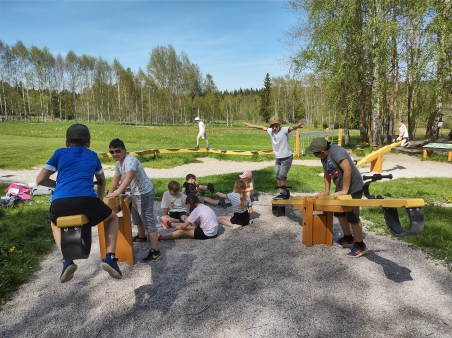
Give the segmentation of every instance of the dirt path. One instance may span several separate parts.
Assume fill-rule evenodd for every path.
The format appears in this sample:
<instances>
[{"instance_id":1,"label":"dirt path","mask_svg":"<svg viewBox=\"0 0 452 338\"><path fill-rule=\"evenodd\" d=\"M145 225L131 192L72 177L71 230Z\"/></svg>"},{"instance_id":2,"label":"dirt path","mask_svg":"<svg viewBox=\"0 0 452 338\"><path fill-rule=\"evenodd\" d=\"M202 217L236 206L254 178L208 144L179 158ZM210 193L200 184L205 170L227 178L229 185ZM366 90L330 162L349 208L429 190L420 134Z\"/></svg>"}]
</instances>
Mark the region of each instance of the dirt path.
<instances>
[{"instance_id":1,"label":"dirt path","mask_svg":"<svg viewBox=\"0 0 452 338\"><path fill-rule=\"evenodd\" d=\"M200 177L204 176L237 172L242 172L247 169L252 171L274 166L274 161L250 162L221 161L212 158L199 158L200 163L192 163L183 165L169 169L160 169L144 168L149 178L170 178L185 177L188 173L192 173ZM452 166L450 163L427 161L422 161L419 157L402 154L391 154L384 155L383 170L383 174L387 174L391 173L395 178L404 177L451 177ZM35 168L32 170L0 170L0 183L11 183L16 182L28 184L34 184L36 178L41 168ZM294 160L293 165L320 166L319 160ZM109 165L104 167L106 177L112 177L114 174L114 166ZM364 174L369 174L369 164L359 169Z\"/></svg>"}]
</instances>

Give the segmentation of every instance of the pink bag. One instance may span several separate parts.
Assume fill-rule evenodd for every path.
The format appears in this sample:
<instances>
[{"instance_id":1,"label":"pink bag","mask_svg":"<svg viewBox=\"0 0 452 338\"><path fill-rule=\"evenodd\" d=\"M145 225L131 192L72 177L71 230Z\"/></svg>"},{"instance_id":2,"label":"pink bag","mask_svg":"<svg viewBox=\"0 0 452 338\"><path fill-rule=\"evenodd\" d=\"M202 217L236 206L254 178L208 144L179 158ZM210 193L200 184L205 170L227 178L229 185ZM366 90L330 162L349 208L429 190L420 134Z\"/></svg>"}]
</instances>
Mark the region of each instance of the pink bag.
<instances>
[{"instance_id":1,"label":"pink bag","mask_svg":"<svg viewBox=\"0 0 452 338\"><path fill-rule=\"evenodd\" d=\"M17 196L21 197L22 200L31 200L32 198L28 193L32 190L26 186L19 183L12 183L6 190L7 194L14 195L12 196Z\"/></svg>"}]
</instances>

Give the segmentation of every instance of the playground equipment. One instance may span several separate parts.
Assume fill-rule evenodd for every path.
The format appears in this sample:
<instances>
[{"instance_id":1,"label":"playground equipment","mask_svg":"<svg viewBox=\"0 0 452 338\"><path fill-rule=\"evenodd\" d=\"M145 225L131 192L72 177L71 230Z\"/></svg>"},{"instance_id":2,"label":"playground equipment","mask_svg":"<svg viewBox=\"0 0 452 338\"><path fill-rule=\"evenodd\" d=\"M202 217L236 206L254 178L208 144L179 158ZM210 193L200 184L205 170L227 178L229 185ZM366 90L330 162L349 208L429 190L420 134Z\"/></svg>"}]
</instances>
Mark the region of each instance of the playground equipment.
<instances>
[{"instance_id":1,"label":"playground equipment","mask_svg":"<svg viewBox=\"0 0 452 338\"><path fill-rule=\"evenodd\" d=\"M130 155L136 156L153 155L154 157L158 154L163 154L186 153L203 153L201 152L215 153L225 155L243 155L248 156L269 155L273 154L273 149L265 150L227 150L211 148L207 149L208 148L168 148L166 149L149 149L129 152ZM98 156L102 158L105 157L112 157L111 154L103 152L99 152Z\"/></svg>"},{"instance_id":2,"label":"playground equipment","mask_svg":"<svg viewBox=\"0 0 452 338\"><path fill-rule=\"evenodd\" d=\"M81 214L62 217L57 218L57 227L61 228L61 250L64 257L69 260L86 259L89 257L92 241L92 227L86 215ZM118 235L115 254L119 262L125 261L130 265L134 265L134 258L132 234L130 220L130 211L129 209L130 197L126 195L121 195L115 198L104 198L104 202L114 211L118 214ZM98 226L98 232L100 252L100 257L105 257L106 253L105 225L102 221Z\"/></svg>"},{"instance_id":3,"label":"playground equipment","mask_svg":"<svg viewBox=\"0 0 452 338\"><path fill-rule=\"evenodd\" d=\"M88 259L91 250L92 236L91 227L88 223L89 221L86 215L82 214L62 217L57 218L57 227L61 228L61 249L63 257L69 260L84 259Z\"/></svg>"},{"instance_id":4,"label":"playground equipment","mask_svg":"<svg viewBox=\"0 0 452 338\"><path fill-rule=\"evenodd\" d=\"M82 259L87 259L90 253L92 240L92 235L91 226L86 215L82 214L72 215L57 218L57 227L61 229L61 235L60 244L63 257L69 260ZM95 181L93 185L101 185L103 181Z\"/></svg>"},{"instance_id":5,"label":"playground equipment","mask_svg":"<svg viewBox=\"0 0 452 338\"><path fill-rule=\"evenodd\" d=\"M442 143L429 143L423 146L423 159L427 158L427 155L431 155L434 150L443 151L448 151L448 162L452 162L452 144Z\"/></svg>"},{"instance_id":6,"label":"playground equipment","mask_svg":"<svg viewBox=\"0 0 452 338\"><path fill-rule=\"evenodd\" d=\"M104 203L108 205L111 209L117 213L118 219L118 235L116 245L115 257L118 258L118 262L125 262L129 265L134 265L134 257L133 240L131 224L130 207L129 207L131 200L130 196L124 194L113 198L104 198ZM106 253L105 226L105 222L98 223L98 232L100 253L100 257L105 257Z\"/></svg>"},{"instance_id":7,"label":"playground equipment","mask_svg":"<svg viewBox=\"0 0 452 338\"><path fill-rule=\"evenodd\" d=\"M303 210L302 223L302 240L303 244L309 247L317 244L323 244L332 245L333 235L333 216L334 212L347 212L351 211L353 207L382 207L386 224L391 232L397 237L415 236L421 233L424 227L424 215L422 211L424 204L424 199L384 199L379 196L376 197L369 194L368 190L370 183L386 178L392 178L392 175L384 176L380 174L376 174L372 176L363 176L364 180L372 179L366 183L363 191L368 199L352 199L350 195L339 196L336 200L332 195L315 198L314 196L295 196L290 200L272 200L272 211L275 216L284 216L285 205L293 205L294 210ZM406 210L409 220L409 224L406 230L400 223L398 212L399 207ZM313 212L322 212L321 215Z\"/></svg>"},{"instance_id":8,"label":"playground equipment","mask_svg":"<svg viewBox=\"0 0 452 338\"><path fill-rule=\"evenodd\" d=\"M359 167L365 164L369 163L371 164L370 171L373 172L380 172L380 174L383 170L383 155L384 155L389 152L395 147L401 144L402 141L398 141L374 151L368 155L366 156L356 163L356 166Z\"/></svg>"},{"instance_id":9,"label":"playground equipment","mask_svg":"<svg viewBox=\"0 0 452 338\"><path fill-rule=\"evenodd\" d=\"M129 154L136 156L153 155L154 157L158 154L192 153L213 153L225 155L238 155L249 156L270 155L274 154L272 149L256 150L230 150L211 148L170 148L162 149L152 148L150 149L140 150L134 151L130 151ZM296 158L300 158L300 150L301 148L304 155L304 150L309 144L311 138L320 137L324 136L328 140L333 139L336 134L337 134L338 145L342 146L342 130L339 129L337 132L327 129L323 132L319 132L301 133L296 130L295 137L295 150L294 155ZM112 157L111 153L105 152L99 152L98 154L99 158ZM305 141L309 142L305 145Z\"/></svg>"},{"instance_id":10,"label":"playground equipment","mask_svg":"<svg viewBox=\"0 0 452 338\"><path fill-rule=\"evenodd\" d=\"M323 132L304 132L300 134L300 132L296 130L295 139L296 137L295 144L295 151L294 156L299 158L300 153L304 154L306 149L310 144L313 139L324 136L327 141L330 141L331 137L331 143L334 143L334 137L337 133L337 144L342 147L342 137L343 133L341 129L337 130L337 132L327 129Z\"/></svg>"}]
</instances>

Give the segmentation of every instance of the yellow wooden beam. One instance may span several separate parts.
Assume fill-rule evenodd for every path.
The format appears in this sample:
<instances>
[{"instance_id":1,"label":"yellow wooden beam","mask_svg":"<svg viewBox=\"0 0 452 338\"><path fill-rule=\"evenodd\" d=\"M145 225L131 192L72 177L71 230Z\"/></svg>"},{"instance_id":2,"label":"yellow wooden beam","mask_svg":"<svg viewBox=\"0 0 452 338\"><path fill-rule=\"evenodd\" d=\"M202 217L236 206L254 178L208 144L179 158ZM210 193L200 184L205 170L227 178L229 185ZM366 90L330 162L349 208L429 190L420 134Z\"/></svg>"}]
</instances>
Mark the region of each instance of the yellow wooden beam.
<instances>
[{"instance_id":1,"label":"yellow wooden beam","mask_svg":"<svg viewBox=\"0 0 452 338\"><path fill-rule=\"evenodd\" d=\"M389 152L395 147L401 144L402 141L399 141L383 147L369 154L357 162L356 166L358 167L365 164L374 162L373 164L376 168L377 169L381 167L382 169L382 155L383 155ZM374 163L376 162L381 162L379 163Z\"/></svg>"},{"instance_id":2,"label":"yellow wooden beam","mask_svg":"<svg viewBox=\"0 0 452 338\"><path fill-rule=\"evenodd\" d=\"M342 212L349 211L350 207L358 206L363 207L373 207L396 208L404 207L407 208L417 208L424 207L425 203L423 199L352 199L351 195L344 195L340 196L336 199L332 195L322 196L316 198L312 196L315 211L323 211ZM272 200L272 205L303 205L303 200L305 196L295 196L289 200Z\"/></svg>"}]
</instances>

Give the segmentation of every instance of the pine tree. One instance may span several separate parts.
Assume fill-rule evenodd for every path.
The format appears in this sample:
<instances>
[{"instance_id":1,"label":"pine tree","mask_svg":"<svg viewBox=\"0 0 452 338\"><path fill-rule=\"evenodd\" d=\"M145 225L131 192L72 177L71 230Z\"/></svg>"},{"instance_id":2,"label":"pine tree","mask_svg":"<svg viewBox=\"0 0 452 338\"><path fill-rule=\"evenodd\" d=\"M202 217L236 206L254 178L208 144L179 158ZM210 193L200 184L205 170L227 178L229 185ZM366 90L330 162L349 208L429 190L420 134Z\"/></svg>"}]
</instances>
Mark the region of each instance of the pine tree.
<instances>
[{"instance_id":1,"label":"pine tree","mask_svg":"<svg viewBox=\"0 0 452 338\"><path fill-rule=\"evenodd\" d=\"M263 119L263 120L268 122L271 116L270 96L271 92L271 82L269 74L267 72L264 82L264 88L262 88L261 93L261 98L260 115Z\"/></svg>"}]
</instances>

